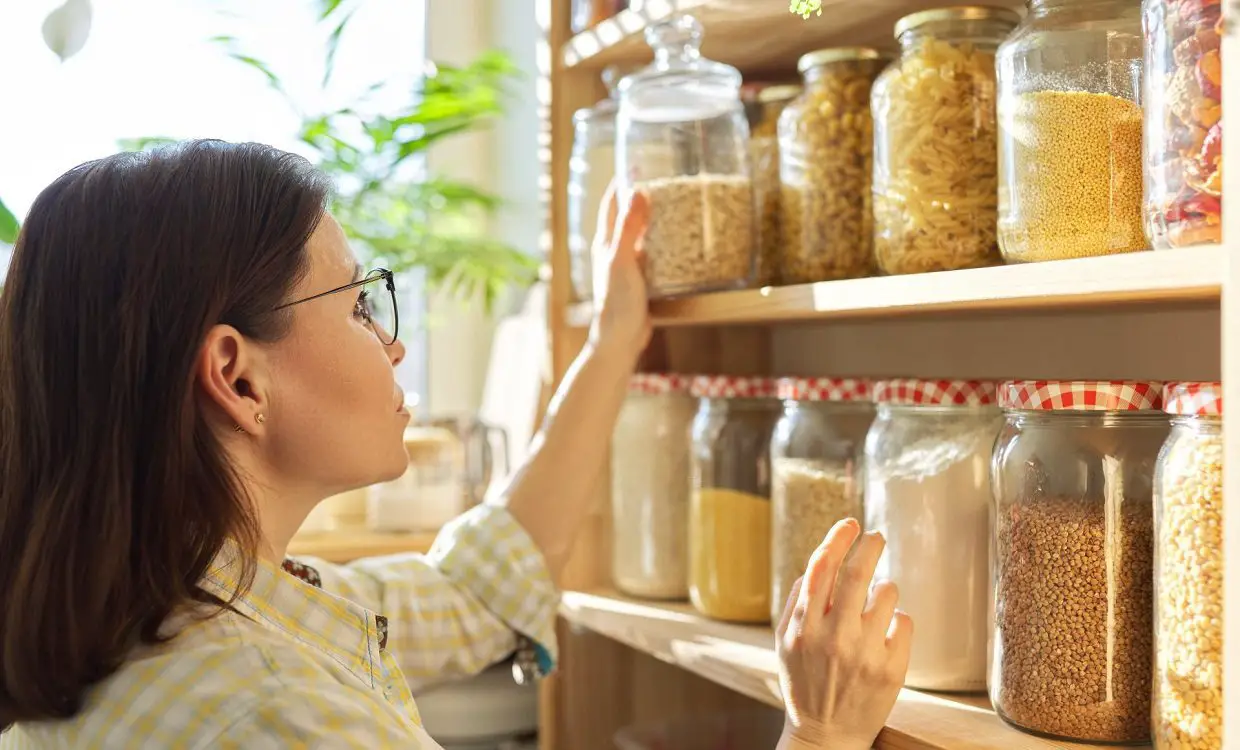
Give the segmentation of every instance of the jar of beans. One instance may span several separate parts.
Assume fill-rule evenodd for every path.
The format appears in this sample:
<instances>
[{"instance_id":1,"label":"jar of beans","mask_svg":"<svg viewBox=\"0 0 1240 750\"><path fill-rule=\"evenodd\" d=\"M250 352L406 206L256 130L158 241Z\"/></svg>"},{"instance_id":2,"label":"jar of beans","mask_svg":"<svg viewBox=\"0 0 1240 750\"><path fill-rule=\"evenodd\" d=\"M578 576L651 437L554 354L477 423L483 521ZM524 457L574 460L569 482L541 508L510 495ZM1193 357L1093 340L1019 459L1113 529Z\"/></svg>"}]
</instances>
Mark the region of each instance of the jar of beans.
<instances>
[{"instance_id":1,"label":"jar of beans","mask_svg":"<svg viewBox=\"0 0 1240 750\"><path fill-rule=\"evenodd\" d=\"M1115 381L1020 381L1005 383L999 391L1006 422L995 447L992 471L995 503L992 515L994 605L990 691L993 705L1004 720L1025 731L1070 740L1109 743L1140 743L1150 737L1154 539L1153 486L1155 461L1170 429L1159 383Z\"/></svg>"},{"instance_id":2,"label":"jar of beans","mask_svg":"<svg viewBox=\"0 0 1240 750\"><path fill-rule=\"evenodd\" d=\"M1155 512L1155 663L1153 691L1153 737L1156 750L1220 750L1223 746L1222 654L1223 490L1222 395L1219 383L1171 383L1164 390L1164 408L1172 417L1172 430L1158 459L1154 490Z\"/></svg>"}]
</instances>

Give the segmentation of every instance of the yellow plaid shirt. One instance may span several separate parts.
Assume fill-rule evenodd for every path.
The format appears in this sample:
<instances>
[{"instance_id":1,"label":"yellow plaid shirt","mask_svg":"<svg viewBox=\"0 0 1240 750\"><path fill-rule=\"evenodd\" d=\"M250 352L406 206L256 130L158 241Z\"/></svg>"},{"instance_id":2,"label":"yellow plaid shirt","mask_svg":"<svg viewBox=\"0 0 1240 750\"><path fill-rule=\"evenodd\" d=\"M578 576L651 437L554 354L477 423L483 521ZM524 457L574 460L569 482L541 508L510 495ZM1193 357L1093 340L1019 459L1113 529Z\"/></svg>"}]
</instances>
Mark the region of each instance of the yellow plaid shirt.
<instances>
[{"instance_id":1,"label":"yellow plaid shirt","mask_svg":"<svg viewBox=\"0 0 1240 750\"><path fill-rule=\"evenodd\" d=\"M439 534L430 552L365 559L342 567L309 558L280 568L261 562L251 590L223 614L204 620L201 606L176 613L165 625L165 632L180 632L166 645L139 647L121 669L91 691L84 709L72 720L19 723L0 736L0 750L35 748L244 748L248 750L304 747L429 750L440 747L422 729L411 691L433 682L476 673L512 653L526 637L535 644L540 674L550 669L555 657L554 620L558 599L541 554L519 524L502 508L484 504L455 520ZM201 584L203 589L226 600L239 584L235 556L224 553Z\"/></svg>"}]
</instances>

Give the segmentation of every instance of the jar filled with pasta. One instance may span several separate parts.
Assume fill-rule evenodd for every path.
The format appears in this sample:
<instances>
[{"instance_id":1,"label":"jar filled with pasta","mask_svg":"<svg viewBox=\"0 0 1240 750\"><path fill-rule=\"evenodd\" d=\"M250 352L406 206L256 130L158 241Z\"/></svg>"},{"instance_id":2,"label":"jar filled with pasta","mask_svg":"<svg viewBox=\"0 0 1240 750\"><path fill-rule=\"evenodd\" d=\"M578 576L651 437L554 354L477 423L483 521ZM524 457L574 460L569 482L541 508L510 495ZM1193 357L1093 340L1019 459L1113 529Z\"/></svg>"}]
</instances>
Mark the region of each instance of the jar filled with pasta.
<instances>
[{"instance_id":1,"label":"jar filled with pasta","mask_svg":"<svg viewBox=\"0 0 1240 750\"><path fill-rule=\"evenodd\" d=\"M871 86L886 62L879 52L866 48L823 49L802 56L797 64L806 84L803 94L786 109L780 120L780 180L782 187L782 225L784 233L781 274L785 283L804 283L869 276L874 272L873 231L871 192L873 136L870 103Z\"/></svg>"},{"instance_id":2,"label":"jar filled with pasta","mask_svg":"<svg viewBox=\"0 0 1240 750\"><path fill-rule=\"evenodd\" d=\"M1222 242L1222 105L1220 41L1223 29L1221 0L1144 0L1143 9L1145 40L1145 118L1144 122L1145 200L1145 228L1155 250Z\"/></svg>"},{"instance_id":3,"label":"jar filled with pasta","mask_svg":"<svg viewBox=\"0 0 1240 750\"><path fill-rule=\"evenodd\" d=\"M688 536L690 428L698 405L688 392L688 377L672 374L634 374L611 439L611 493L613 540L612 577L618 590L634 596L659 599L682 599L687 596L688 574L687 546Z\"/></svg>"},{"instance_id":4,"label":"jar filled with pasta","mask_svg":"<svg viewBox=\"0 0 1240 750\"><path fill-rule=\"evenodd\" d=\"M771 439L772 496L771 581L771 623L780 621L794 581L805 572L810 556L836 522L850 517L863 522L861 465L865 436L874 414L869 381L850 378L789 378L778 381L777 394L783 401L783 413L776 424Z\"/></svg>"},{"instance_id":5,"label":"jar filled with pasta","mask_svg":"<svg viewBox=\"0 0 1240 750\"><path fill-rule=\"evenodd\" d=\"M692 427L691 491L689 525L689 596L694 607L708 617L735 622L765 622L769 619L771 518L769 445L772 429L781 411L772 379L758 377L702 376L693 379L690 392L701 400Z\"/></svg>"},{"instance_id":6,"label":"jar filled with pasta","mask_svg":"<svg viewBox=\"0 0 1240 750\"><path fill-rule=\"evenodd\" d=\"M1154 598L1155 663L1153 689L1153 743L1156 750L1222 750L1223 746L1223 482L1223 403L1220 383L1176 382L1164 388L1164 410L1171 414L1172 432L1160 451L1154 479Z\"/></svg>"},{"instance_id":7,"label":"jar filled with pasta","mask_svg":"<svg viewBox=\"0 0 1240 750\"><path fill-rule=\"evenodd\" d=\"M781 283L780 260L782 238L780 206L780 154L777 136L777 123L781 113L801 92L801 86L782 84L761 87L746 96L746 108L750 129L750 157L758 224L758 248L755 279L758 286L766 286Z\"/></svg>"},{"instance_id":8,"label":"jar filled with pasta","mask_svg":"<svg viewBox=\"0 0 1240 750\"><path fill-rule=\"evenodd\" d=\"M567 210L570 288L573 301L588 301L593 299L594 277L606 267L608 258L593 258L593 239L596 232L601 203L615 171L615 126L617 103L614 96L618 73L614 66L603 71L603 79L612 95L592 107L579 110L573 115L574 133L567 189Z\"/></svg>"},{"instance_id":9,"label":"jar filled with pasta","mask_svg":"<svg viewBox=\"0 0 1240 750\"><path fill-rule=\"evenodd\" d=\"M1001 251L1006 262L1042 261L1139 251L1148 247L1142 223L1141 90L1143 48L1139 4L1131 0L1030 0L1028 15L998 50L1000 199L998 232Z\"/></svg>"},{"instance_id":10,"label":"jar filled with pasta","mask_svg":"<svg viewBox=\"0 0 1240 750\"><path fill-rule=\"evenodd\" d=\"M902 18L894 29L902 49L901 57L881 74L873 87L872 108L875 130L873 184L875 252L879 269L889 275L987 266L1001 262L996 236L998 196L995 79L995 49L1020 19L1014 11L998 8L962 6L918 12Z\"/></svg>"},{"instance_id":11,"label":"jar filled with pasta","mask_svg":"<svg viewBox=\"0 0 1240 750\"><path fill-rule=\"evenodd\" d=\"M749 127L740 97L741 75L735 68L701 57L702 25L693 16L681 15L648 27L645 38L655 52L653 64L620 80L617 122L617 189L622 195L634 189L648 196L650 209L644 240L645 270L651 298L662 298L715 290L743 288L753 280L756 236L755 208L749 156Z\"/></svg>"}]
</instances>

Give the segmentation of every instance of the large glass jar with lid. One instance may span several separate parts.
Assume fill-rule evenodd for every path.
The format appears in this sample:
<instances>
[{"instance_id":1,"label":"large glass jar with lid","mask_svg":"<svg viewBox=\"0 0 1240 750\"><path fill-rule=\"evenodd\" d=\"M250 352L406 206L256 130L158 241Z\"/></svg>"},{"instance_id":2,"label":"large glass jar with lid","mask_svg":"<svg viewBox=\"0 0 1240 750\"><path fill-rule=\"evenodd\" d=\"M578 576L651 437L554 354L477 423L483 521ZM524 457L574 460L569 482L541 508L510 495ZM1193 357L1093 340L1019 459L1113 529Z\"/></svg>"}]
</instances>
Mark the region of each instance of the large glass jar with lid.
<instances>
[{"instance_id":1,"label":"large glass jar with lid","mask_svg":"<svg viewBox=\"0 0 1240 750\"><path fill-rule=\"evenodd\" d=\"M792 84L775 84L741 89L750 129L750 167L752 176L758 225L758 247L755 280L758 287L781 283L780 262L782 237L781 224L780 156L777 135L777 122L784 108L800 94L802 87Z\"/></svg>"},{"instance_id":2,"label":"large glass jar with lid","mask_svg":"<svg viewBox=\"0 0 1240 750\"><path fill-rule=\"evenodd\" d=\"M867 529L881 531L888 542L875 576L896 582L900 593L900 606L915 621L917 632L905 684L922 689L966 692L986 689L989 594L989 514L991 499L989 464L1002 418L996 403L996 385L988 381L899 379L880 381L873 386L877 415L865 441L865 500Z\"/></svg>"},{"instance_id":3,"label":"large glass jar with lid","mask_svg":"<svg viewBox=\"0 0 1240 750\"><path fill-rule=\"evenodd\" d=\"M770 479L769 446L772 429L780 413L780 403L775 397L773 380L757 377L699 376L691 383L691 393L701 400L692 427L691 496L689 526L690 573L689 594L693 606L708 617L735 622L765 622L769 619L770 579Z\"/></svg>"},{"instance_id":4,"label":"large glass jar with lid","mask_svg":"<svg viewBox=\"0 0 1240 750\"><path fill-rule=\"evenodd\" d=\"M777 383L777 395L783 402L783 410L771 437L771 503L772 507L771 568L771 623L780 622L793 582L805 572L810 557L836 522L849 517L863 522L861 458L866 434L874 415L869 381L850 378L785 378Z\"/></svg>"},{"instance_id":5,"label":"large glass jar with lid","mask_svg":"<svg viewBox=\"0 0 1240 750\"><path fill-rule=\"evenodd\" d=\"M995 233L998 199L997 145L994 52L1020 18L1014 11L998 8L962 6L917 12L903 18L894 26L902 55L880 75L873 88L872 107L875 128L873 186L875 253L879 270L890 275L985 266L1001 262Z\"/></svg>"},{"instance_id":6,"label":"large glass jar with lid","mask_svg":"<svg viewBox=\"0 0 1240 750\"><path fill-rule=\"evenodd\" d=\"M1000 249L1007 262L1040 261L1138 251L1148 247L1142 224L1142 124L1141 89L1143 49L1139 3L1132 0L1030 0L1029 13L998 51L1000 200L998 225Z\"/></svg>"},{"instance_id":7,"label":"large glass jar with lid","mask_svg":"<svg viewBox=\"0 0 1240 750\"><path fill-rule=\"evenodd\" d=\"M1150 737L1153 592L1153 485L1155 461L1169 430L1169 419L1161 410L1161 383L1116 381L1018 381L1003 384L1000 400L1007 421L994 453L993 574L994 596L990 697L1000 716L1025 731L1069 740L1105 743L1141 743Z\"/></svg>"},{"instance_id":8,"label":"large glass jar with lid","mask_svg":"<svg viewBox=\"0 0 1240 750\"><path fill-rule=\"evenodd\" d=\"M1222 73L1220 43L1223 27L1221 0L1145 0L1143 7L1145 42L1144 113L1145 227L1155 250L1222 242Z\"/></svg>"},{"instance_id":9,"label":"large glass jar with lid","mask_svg":"<svg viewBox=\"0 0 1240 750\"><path fill-rule=\"evenodd\" d=\"M747 286L754 276L756 231L755 208L749 164L749 129L739 92L742 78L736 69L701 57L702 25L691 16L679 16L648 28L646 38L656 54L652 65L622 79L619 85L620 103L617 124L617 178L620 195L636 189L649 196L650 214L645 237L646 275L653 298Z\"/></svg>"},{"instance_id":10,"label":"large glass jar with lid","mask_svg":"<svg viewBox=\"0 0 1240 750\"><path fill-rule=\"evenodd\" d=\"M604 70L602 77L611 95L594 106L574 112L574 136L569 168L567 191L567 230L569 254L570 286L573 301L588 301L592 299L597 275L607 268L609 258L593 258L593 240L597 230L602 202L615 171L615 124L618 105L614 95L619 76L617 68L612 66Z\"/></svg>"},{"instance_id":11,"label":"large glass jar with lid","mask_svg":"<svg viewBox=\"0 0 1240 750\"><path fill-rule=\"evenodd\" d=\"M1169 383L1164 390L1164 410L1171 415L1172 428L1158 458L1154 482L1155 570L1155 664L1153 690L1153 738L1155 750L1222 750L1223 716L1222 631L1223 601L1223 489L1222 396L1220 383Z\"/></svg>"},{"instance_id":12,"label":"large glass jar with lid","mask_svg":"<svg viewBox=\"0 0 1240 750\"><path fill-rule=\"evenodd\" d=\"M785 110L780 122L780 172L784 236L780 273L785 283L804 283L869 276L875 271L871 190L873 138L870 98L872 84L887 62L876 50L865 48L831 48L808 53L800 58L797 66L804 79L804 93Z\"/></svg>"},{"instance_id":13,"label":"large glass jar with lid","mask_svg":"<svg viewBox=\"0 0 1240 750\"><path fill-rule=\"evenodd\" d=\"M617 589L630 595L659 599L684 599L688 593L688 526L690 474L690 428L698 405L688 392L688 377L672 374L636 374L632 379L611 439L611 491L613 542L612 575Z\"/></svg>"}]
</instances>

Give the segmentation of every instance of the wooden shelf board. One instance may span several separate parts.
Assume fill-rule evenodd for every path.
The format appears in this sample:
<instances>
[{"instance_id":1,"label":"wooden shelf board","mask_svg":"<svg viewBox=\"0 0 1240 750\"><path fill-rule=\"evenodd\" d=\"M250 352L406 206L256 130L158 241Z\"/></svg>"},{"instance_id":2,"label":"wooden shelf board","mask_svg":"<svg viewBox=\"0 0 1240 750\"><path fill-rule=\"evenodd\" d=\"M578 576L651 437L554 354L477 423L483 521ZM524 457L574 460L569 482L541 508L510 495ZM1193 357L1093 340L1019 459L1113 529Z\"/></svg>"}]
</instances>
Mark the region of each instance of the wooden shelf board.
<instances>
[{"instance_id":1,"label":"wooden shelf board","mask_svg":"<svg viewBox=\"0 0 1240 750\"><path fill-rule=\"evenodd\" d=\"M768 323L853 318L877 318L921 313L1027 311L1141 303L1178 303L1219 300L1224 264L1224 249L1220 246L1203 247L955 271L867 278L706 294L653 302L652 313L656 326ZM567 308L568 326L588 326L593 309L588 302Z\"/></svg>"},{"instance_id":2,"label":"wooden shelf board","mask_svg":"<svg viewBox=\"0 0 1240 750\"><path fill-rule=\"evenodd\" d=\"M897 47L893 34L894 22L907 13L943 6L941 0L824 0L822 15L804 19L790 13L788 0L648 0L640 11L627 10L570 39L561 52L565 66L596 70L612 64L635 65L648 62L653 56L643 37L645 29L680 12L692 13L704 26L703 55L735 66L744 72L775 72L786 78L796 78L795 61L805 52L832 45L871 46L892 51ZM991 0L984 4L1023 8L1022 0Z\"/></svg>"},{"instance_id":3,"label":"wooden shelf board","mask_svg":"<svg viewBox=\"0 0 1240 750\"><path fill-rule=\"evenodd\" d=\"M364 528L345 528L333 531L298 535L291 540L288 552L290 556L315 557L335 563L346 563L360 558L410 552L428 552L438 532L385 533L373 532Z\"/></svg>"},{"instance_id":4,"label":"wooden shelf board","mask_svg":"<svg viewBox=\"0 0 1240 750\"><path fill-rule=\"evenodd\" d=\"M706 619L684 603L649 602L628 598L607 590L592 592L565 592L560 613L570 623L592 630L671 664L677 665L771 706L783 708L778 679L778 661L773 646L773 633L769 627L728 624ZM945 695L904 689L875 747L879 750L1047 750L1062 748L1100 747L1038 738L1015 730L998 718L984 695Z\"/></svg>"}]
</instances>

